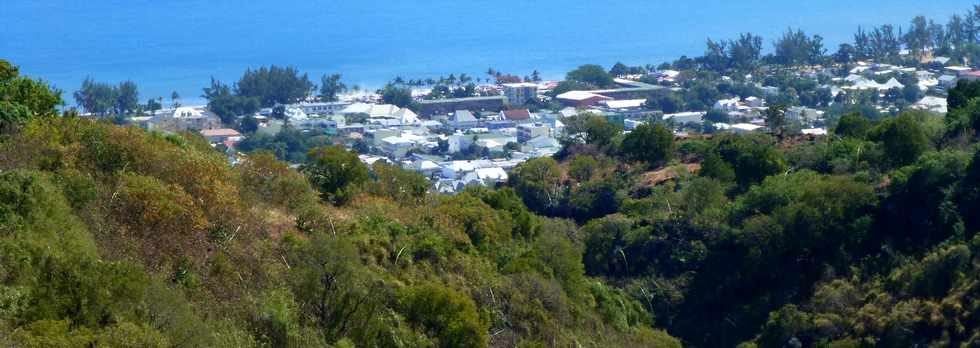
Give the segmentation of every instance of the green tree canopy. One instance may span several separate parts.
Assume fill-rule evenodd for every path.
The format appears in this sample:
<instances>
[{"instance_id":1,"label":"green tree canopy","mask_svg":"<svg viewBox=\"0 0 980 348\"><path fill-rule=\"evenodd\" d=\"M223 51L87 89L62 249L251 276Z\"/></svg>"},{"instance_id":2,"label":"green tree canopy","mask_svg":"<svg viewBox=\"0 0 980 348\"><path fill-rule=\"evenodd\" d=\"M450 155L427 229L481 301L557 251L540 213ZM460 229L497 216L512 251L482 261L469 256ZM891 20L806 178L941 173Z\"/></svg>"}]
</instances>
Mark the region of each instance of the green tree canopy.
<instances>
[{"instance_id":1,"label":"green tree canopy","mask_svg":"<svg viewBox=\"0 0 980 348\"><path fill-rule=\"evenodd\" d=\"M363 183L368 180L368 169L359 159L356 153L350 151L339 145L331 146L324 146L312 149L307 155L309 162L301 168L303 173L307 175L312 184L319 190L324 200L340 206L350 200Z\"/></svg>"},{"instance_id":2,"label":"green tree canopy","mask_svg":"<svg viewBox=\"0 0 980 348\"><path fill-rule=\"evenodd\" d=\"M326 101L336 101L338 94L343 93L347 90L347 85L341 82L341 74L332 74L330 75L324 75L321 77L320 96L321 100Z\"/></svg>"},{"instance_id":3,"label":"green tree canopy","mask_svg":"<svg viewBox=\"0 0 980 348\"><path fill-rule=\"evenodd\" d=\"M297 68L291 66L283 67L274 65L267 67L262 67L256 70L247 69L236 85L236 94L245 97L256 97L260 99L262 107L271 107L277 104L287 104L297 102L310 95L314 86L307 74L300 74Z\"/></svg>"},{"instance_id":4,"label":"green tree canopy","mask_svg":"<svg viewBox=\"0 0 980 348\"><path fill-rule=\"evenodd\" d=\"M579 66L578 68L567 73L566 79L591 85L600 88L611 87L614 83L614 76L601 67L602 66L591 64Z\"/></svg>"},{"instance_id":5,"label":"green tree canopy","mask_svg":"<svg viewBox=\"0 0 980 348\"><path fill-rule=\"evenodd\" d=\"M656 166L664 163L672 157L675 149L673 133L662 125L658 124L652 125L644 124L639 126L628 134L623 140L621 148L622 153L629 159L636 161L642 161L647 163L651 166Z\"/></svg>"}]
</instances>

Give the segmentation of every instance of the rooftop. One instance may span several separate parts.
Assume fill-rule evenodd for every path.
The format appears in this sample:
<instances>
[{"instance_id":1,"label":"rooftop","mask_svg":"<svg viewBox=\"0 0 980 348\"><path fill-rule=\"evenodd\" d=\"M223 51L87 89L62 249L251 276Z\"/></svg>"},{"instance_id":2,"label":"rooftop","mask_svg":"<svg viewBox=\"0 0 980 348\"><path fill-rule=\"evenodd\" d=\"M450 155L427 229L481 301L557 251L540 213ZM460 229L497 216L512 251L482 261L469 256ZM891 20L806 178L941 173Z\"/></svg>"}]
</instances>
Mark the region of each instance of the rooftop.
<instances>
[{"instance_id":1,"label":"rooftop","mask_svg":"<svg viewBox=\"0 0 980 348\"><path fill-rule=\"evenodd\" d=\"M525 120L530 119L531 115L528 109L516 109L514 110L507 110L503 111L504 117L509 120Z\"/></svg>"},{"instance_id":2,"label":"rooftop","mask_svg":"<svg viewBox=\"0 0 980 348\"><path fill-rule=\"evenodd\" d=\"M207 137L216 136L226 136L224 137L242 136L239 132L233 129L225 128L220 128L218 129L209 129L201 130L200 132L203 136Z\"/></svg>"}]
</instances>

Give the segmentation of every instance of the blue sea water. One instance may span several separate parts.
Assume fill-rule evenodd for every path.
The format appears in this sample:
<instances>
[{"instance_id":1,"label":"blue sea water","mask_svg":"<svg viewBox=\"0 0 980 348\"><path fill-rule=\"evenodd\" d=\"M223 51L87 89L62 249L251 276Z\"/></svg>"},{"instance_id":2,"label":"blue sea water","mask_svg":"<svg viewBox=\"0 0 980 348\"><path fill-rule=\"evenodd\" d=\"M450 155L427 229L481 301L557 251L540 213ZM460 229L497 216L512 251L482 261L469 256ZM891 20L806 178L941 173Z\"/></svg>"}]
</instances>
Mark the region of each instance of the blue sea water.
<instances>
[{"instance_id":1,"label":"blue sea water","mask_svg":"<svg viewBox=\"0 0 980 348\"><path fill-rule=\"evenodd\" d=\"M698 1L608 0L604 1L514 0L481 1L469 0L280 0L276 1L182 0L1 0L0 5L0 58L11 60L27 74L47 80L70 95L86 76L110 82L132 79L139 84L142 99L179 93L186 104L200 102L199 95L211 76L232 83L247 68L271 64L294 65L317 79L322 73L342 73L347 83L375 88L396 76L408 78L434 78L452 73L483 77L488 67L524 76L537 68L546 78L557 78L573 67L587 63L657 64L684 55L701 55L706 38L731 38L746 30L764 36L767 50L775 38L789 26L822 35L830 47L849 39L856 28L884 24L905 25L914 15L923 15L944 23L951 14L966 12L974 3L962 0L826 0L822 1L704 0Z\"/></svg>"}]
</instances>

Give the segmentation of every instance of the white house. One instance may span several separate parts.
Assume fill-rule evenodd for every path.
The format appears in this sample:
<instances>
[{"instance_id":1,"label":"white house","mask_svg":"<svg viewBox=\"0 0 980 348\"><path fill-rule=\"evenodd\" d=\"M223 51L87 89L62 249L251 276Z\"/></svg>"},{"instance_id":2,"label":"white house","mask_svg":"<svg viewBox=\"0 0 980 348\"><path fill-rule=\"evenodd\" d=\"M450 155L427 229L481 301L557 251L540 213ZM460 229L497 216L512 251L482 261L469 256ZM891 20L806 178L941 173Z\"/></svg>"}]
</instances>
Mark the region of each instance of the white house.
<instances>
[{"instance_id":1,"label":"white house","mask_svg":"<svg viewBox=\"0 0 980 348\"><path fill-rule=\"evenodd\" d=\"M714 109L726 111L739 111L740 102L739 98L735 97L737 98L725 99L719 100L714 103L713 108Z\"/></svg>"},{"instance_id":2,"label":"white house","mask_svg":"<svg viewBox=\"0 0 980 348\"><path fill-rule=\"evenodd\" d=\"M764 127L763 126L747 123L739 123L731 125L730 130L735 133L748 133L756 131Z\"/></svg>"},{"instance_id":3,"label":"white house","mask_svg":"<svg viewBox=\"0 0 980 348\"><path fill-rule=\"evenodd\" d=\"M703 123L703 117L707 114L704 112L682 112L680 113L667 114L663 115L663 120L672 120L676 124L685 124L692 123L699 124Z\"/></svg>"},{"instance_id":4,"label":"white house","mask_svg":"<svg viewBox=\"0 0 980 348\"><path fill-rule=\"evenodd\" d=\"M948 109L947 99L939 97L931 96L926 96L912 106L914 108L922 110L926 110L939 113L947 113Z\"/></svg>"}]
</instances>

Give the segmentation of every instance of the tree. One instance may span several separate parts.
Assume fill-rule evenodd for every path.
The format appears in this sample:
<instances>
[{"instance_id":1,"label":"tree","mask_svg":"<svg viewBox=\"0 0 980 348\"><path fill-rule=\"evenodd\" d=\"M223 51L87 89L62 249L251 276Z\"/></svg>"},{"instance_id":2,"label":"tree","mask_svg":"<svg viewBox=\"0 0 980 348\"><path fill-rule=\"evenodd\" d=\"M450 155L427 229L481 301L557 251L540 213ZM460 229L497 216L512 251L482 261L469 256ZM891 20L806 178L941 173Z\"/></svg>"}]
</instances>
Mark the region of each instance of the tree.
<instances>
[{"instance_id":1,"label":"tree","mask_svg":"<svg viewBox=\"0 0 980 348\"><path fill-rule=\"evenodd\" d=\"M620 76L624 76L629 74L629 67L628 67L624 64L620 62L618 62L610 69L609 73L613 76L619 77Z\"/></svg>"},{"instance_id":2,"label":"tree","mask_svg":"<svg viewBox=\"0 0 980 348\"><path fill-rule=\"evenodd\" d=\"M910 103L914 103L918 101L922 98L922 92L918 85L914 84L908 84L903 87L901 94L901 98Z\"/></svg>"},{"instance_id":3,"label":"tree","mask_svg":"<svg viewBox=\"0 0 980 348\"><path fill-rule=\"evenodd\" d=\"M614 137L622 133L622 127L616 124L611 123L603 116L589 114L585 116L584 132L585 130L585 140L587 144L593 144L602 147L609 145Z\"/></svg>"},{"instance_id":4,"label":"tree","mask_svg":"<svg viewBox=\"0 0 980 348\"><path fill-rule=\"evenodd\" d=\"M323 200L341 206L350 200L362 184L368 180L368 169L359 159L356 153L348 151L343 147L338 145L317 147L309 151L307 155L309 162L302 167L301 171L306 174L310 181L320 192Z\"/></svg>"},{"instance_id":5,"label":"tree","mask_svg":"<svg viewBox=\"0 0 980 348\"><path fill-rule=\"evenodd\" d=\"M5 101L0 101L0 131L5 131L28 122L33 116L30 110L26 107L22 105Z\"/></svg>"},{"instance_id":6,"label":"tree","mask_svg":"<svg viewBox=\"0 0 980 348\"><path fill-rule=\"evenodd\" d=\"M93 114L103 116L108 114L116 102L116 92L110 84L95 81L88 76L82 83L81 88L73 94L76 103L86 111Z\"/></svg>"},{"instance_id":7,"label":"tree","mask_svg":"<svg viewBox=\"0 0 980 348\"><path fill-rule=\"evenodd\" d=\"M211 86L204 88L202 97L208 100L208 109L216 114L222 121L225 125L232 125L236 124L239 116L249 116L258 111L261 107L261 102L259 97L253 97L232 95L231 88L212 77L211 80Z\"/></svg>"},{"instance_id":8,"label":"tree","mask_svg":"<svg viewBox=\"0 0 980 348\"><path fill-rule=\"evenodd\" d=\"M980 97L980 81L971 81L962 79L958 81L956 86L948 91L948 106L951 111L966 106L970 101L972 99Z\"/></svg>"},{"instance_id":9,"label":"tree","mask_svg":"<svg viewBox=\"0 0 980 348\"><path fill-rule=\"evenodd\" d=\"M967 228L973 230L980 228L980 217L975 212L980 211L980 150L973 153L974 154L965 176L956 189L955 199L959 206L960 214L963 218Z\"/></svg>"},{"instance_id":10,"label":"tree","mask_svg":"<svg viewBox=\"0 0 980 348\"><path fill-rule=\"evenodd\" d=\"M706 68L719 73L725 73L730 67L731 63L728 56L728 42L724 41L715 41L709 38L706 43L706 50L703 56L699 58L702 65Z\"/></svg>"},{"instance_id":11,"label":"tree","mask_svg":"<svg viewBox=\"0 0 980 348\"><path fill-rule=\"evenodd\" d=\"M42 81L19 75L19 69L3 59L0 59L0 102L9 103L6 107L8 115L20 114L25 115L20 111L14 111L15 108L24 110L32 116L53 116L57 114L56 106L62 105L61 91L53 88Z\"/></svg>"},{"instance_id":12,"label":"tree","mask_svg":"<svg viewBox=\"0 0 980 348\"><path fill-rule=\"evenodd\" d=\"M894 27L891 25L883 25L876 28L871 32L869 39L870 47L870 56L879 59L895 57L899 54L901 45L899 40L894 32Z\"/></svg>"},{"instance_id":13,"label":"tree","mask_svg":"<svg viewBox=\"0 0 980 348\"><path fill-rule=\"evenodd\" d=\"M586 64L588 65L583 65L567 73L566 79L591 85L600 88L609 87L614 85L614 77L601 66L592 64Z\"/></svg>"},{"instance_id":14,"label":"tree","mask_svg":"<svg viewBox=\"0 0 980 348\"><path fill-rule=\"evenodd\" d=\"M333 74L331 75L324 75L321 77L320 96L321 100L330 102L330 101L337 101L337 95L347 91L347 86L341 82L341 74Z\"/></svg>"},{"instance_id":15,"label":"tree","mask_svg":"<svg viewBox=\"0 0 980 348\"><path fill-rule=\"evenodd\" d=\"M645 103L645 107L656 110L658 109L666 114L670 114L680 112L684 106L684 100L677 94L672 92L656 98L649 98Z\"/></svg>"},{"instance_id":16,"label":"tree","mask_svg":"<svg viewBox=\"0 0 980 348\"><path fill-rule=\"evenodd\" d=\"M768 107L764 113L766 124L772 134L776 135L781 142L785 134L785 129L787 125L786 112L787 107L782 104L776 104Z\"/></svg>"},{"instance_id":17,"label":"tree","mask_svg":"<svg viewBox=\"0 0 980 348\"><path fill-rule=\"evenodd\" d=\"M726 180L729 165L734 172L737 183L744 188L762 181L767 177L785 171L786 164L782 154L769 144L764 142L760 139L736 135L724 135L719 138L716 151L720 158L727 166L717 163L711 164L715 167L708 170L714 174L709 176L722 180ZM711 159L710 153L707 159Z\"/></svg>"},{"instance_id":18,"label":"tree","mask_svg":"<svg viewBox=\"0 0 980 348\"><path fill-rule=\"evenodd\" d=\"M414 101L410 88L395 86L397 85L388 84L380 91L379 91L382 96L382 100L386 103L395 105L399 107L409 107Z\"/></svg>"},{"instance_id":19,"label":"tree","mask_svg":"<svg viewBox=\"0 0 980 348\"><path fill-rule=\"evenodd\" d=\"M909 164L915 161L923 153L929 148L929 140L920 122L913 114L906 113L897 117L885 120L879 123L871 132L870 139L881 142L888 162L897 167Z\"/></svg>"},{"instance_id":20,"label":"tree","mask_svg":"<svg viewBox=\"0 0 980 348\"><path fill-rule=\"evenodd\" d=\"M173 108L175 109L181 106L180 101L181 98L177 91L172 91L171 96L170 95L172 107Z\"/></svg>"},{"instance_id":21,"label":"tree","mask_svg":"<svg viewBox=\"0 0 980 348\"><path fill-rule=\"evenodd\" d=\"M590 221L582 228L582 232L585 237L585 249L583 253L583 260L586 272L590 275L623 276L629 273L630 266L629 259L631 255L626 254L624 250L627 246L627 239L632 230L632 221L623 215L618 214L607 216Z\"/></svg>"},{"instance_id":22,"label":"tree","mask_svg":"<svg viewBox=\"0 0 980 348\"><path fill-rule=\"evenodd\" d=\"M489 341L488 331L490 325L482 319L475 304L471 298L447 287L435 284L427 283L406 289L399 298L400 308L409 320L419 325L431 335L437 338L440 347L486 347Z\"/></svg>"},{"instance_id":23,"label":"tree","mask_svg":"<svg viewBox=\"0 0 980 348\"><path fill-rule=\"evenodd\" d=\"M708 110L703 119L716 123L730 123L730 116L726 111L717 109Z\"/></svg>"},{"instance_id":24,"label":"tree","mask_svg":"<svg viewBox=\"0 0 980 348\"><path fill-rule=\"evenodd\" d=\"M871 128L871 123L868 119L858 112L852 112L842 116L833 130L834 134L843 137L850 137L860 139L864 139Z\"/></svg>"},{"instance_id":25,"label":"tree","mask_svg":"<svg viewBox=\"0 0 980 348\"><path fill-rule=\"evenodd\" d=\"M162 105L159 101L159 100L155 98L150 98L152 99L148 99L145 107L146 109L151 115L155 113L155 111L161 110L163 106Z\"/></svg>"},{"instance_id":26,"label":"tree","mask_svg":"<svg viewBox=\"0 0 980 348\"><path fill-rule=\"evenodd\" d=\"M662 164L667 161L673 156L674 150L674 136L670 130L660 124L650 125L644 124L639 126L627 135L623 140L621 152L629 159L636 161L642 161L651 166L656 166Z\"/></svg>"},{"instance_id":27,"label":"tree","mask_svg":"<svg viewBox=\"0 0 980 348\"><path fill-rule=\"evenodd\" d=\"M917 16L913 18L908 30L902 38L903 41L912 54L918 57L922 55L927 47L930 46L932 40L929 31L928 24L924 16ZM958 20L958 16L953 18Z\"/></svg>"},{"instance_id":28,"label":"tree","mask_svg":"<svg viewBox=\"0 0 980 348\"><path fill-rule=\"evenodd\" d=\"M314 86L306 73L300 75L299 70L292 66L282 67L274 65L268 67L262 67L256 70L247 69L236 85L236 94L240 96L256 97L260 99L262 107L271 107L277 104L288 104L297 102L309 96Z\"/></svg>"},{"instance_id":29,"label":"tree","mask_svg":"<svg viewBox=\"0 0 980 348\"><path fill-rule=\"evenodd\" d=\"M569 164L569 174L571 177L579 182L585 182L590 180L597 171L600 163L592 156L588 155L577 155Z\"/></svg>"},{"instance_id":30,"label":"tree","mask_svg":"<svg viewBox=\"0 0 980 348\"><path fill-rule=\"evenodd\" d=\"M761 54L763 44L763 40L761 36L754 35L750 33L742 33L737 40L729 42L728 49L731 62L733 67L744 71L754 69L758 64Z\"/></svg>"},{"instance_id":31,"label":"tree","mask_svg":"<svg viewBox=\"0 0 980 348\"><path fill-rule=\"evenodd\" d=\"M857 51L852 44L845 43L841 43L837 51L833 56L834 62L841 64L850 64L856 59L857 55Z\"/></svg>"},{"instance_id":32,"label":"tree","mask_svg":"<svg viewBox=\"0 0 980 348\"><path fill-rule=\"evenodd\" d=\"M240 120L238 128L243 134L249 134L253 133L257 131L259 127L259 123L257 119L251 115L247 115Z\"/></svg>"},{"instance_id":33,"label":"tree","mask_svg":"<svg viewBox=\"0 0 980 348\"><path fill-rule=\"evenodd\" d=\"M818 63L825 53L822 36L816 35L812 37L807 36L802 30L796 30L788 29L783 35L775 44L775 52L773 57L776 63L788 65L814 64Z\"/></svg>"},{"instance_id":34,"label":"tree","mask_svg":"<svg viewBox=\"0 0 980 348\"><path fill-rule=\"evenodd\" d=\"M555 213L560 206L563 199L563 191L561 183L561 171L556 161L549 157L543 157L530 160L514 169L508 183L522 198L529 209L542 214Z\"/></svg>"},{"instance_id":35,"label":"tree","mask_svg":"<svg viewBox=\"0 0 980 348\"><path fill-rule=\"evenodd\" d=\"M412 171L410 171L378 161L373 165L372 170L377 180L373 188L376 192L387 196L398 202L410 204L419 204L424 200L431 184L422 174Z\"/></svg>"},{"instance_id":36,"label":"tree","mask_svg":"<svg viewBox=\"0 0 980 348\"><path fill-rule=\"evenodd\" d=\"M116 94L115 111L118 114L131 114L135 112L139 106L138 104L139 96L137 86L133 81L126 80L120 83L115 94Z\"/></svg>"}]
</instances>

